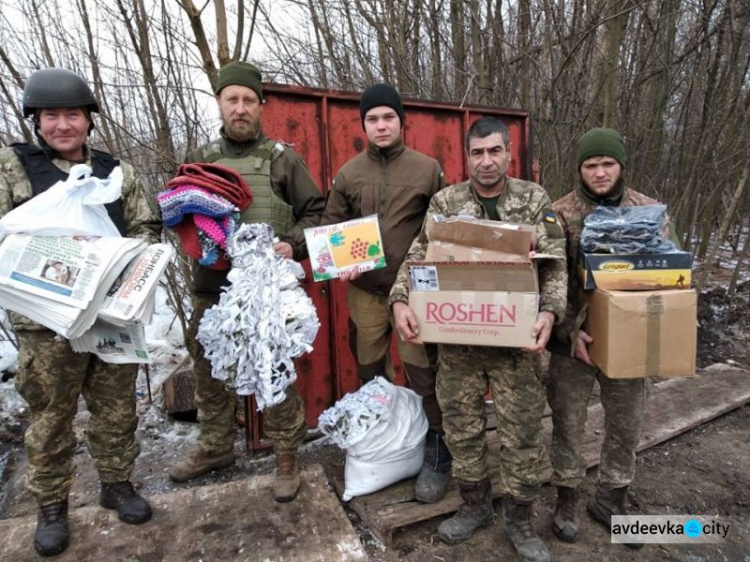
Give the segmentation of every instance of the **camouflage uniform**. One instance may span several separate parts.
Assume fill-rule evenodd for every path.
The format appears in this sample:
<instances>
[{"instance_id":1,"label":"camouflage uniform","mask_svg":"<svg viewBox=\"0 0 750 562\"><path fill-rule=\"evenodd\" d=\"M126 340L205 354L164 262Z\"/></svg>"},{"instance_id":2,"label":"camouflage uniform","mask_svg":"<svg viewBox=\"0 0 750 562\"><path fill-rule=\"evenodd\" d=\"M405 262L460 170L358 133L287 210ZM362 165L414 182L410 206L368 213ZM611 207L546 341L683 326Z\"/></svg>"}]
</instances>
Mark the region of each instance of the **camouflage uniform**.
<instances>
[{"instance_id":1,"label":"camouflage uniform","mask_svg":"<svg viewBox=\"0 0 750 562\"><path fill-rule=\"evenodd\" d=\"M140 449L136 439L135 385L137 365L109 365L90 353L73 353L68 342L42 326L18 314L11 313L11 320L19 342L19 371L15 380L17 389L29 405L32 420L25 436L25 444L29 465L26 479L28 488L42 506L66 500L74 478L73 457L76 445L73 422L77 409L79 395L83 395L91 415L86 432L87 445L103 483L128 481ZM156 241L160 230L158 219L150 207L132 166L120 162L123 171L122 208L124 221L130 236ZM26 171L12 148L0 149L0 217L34 196ZM56 158L51 161L60 171L68 173L72 163ZM91 166L91 153L86 149L87 163Z\"/></svg>"},{"instance_id":2,"label":"camouflage uniform","mask_svg":"<svg viewBox=\"0 0 750 562\"><path fill-rule=\"evenodd\" d=\"M241 222L265 222L271 225L279 238L292 246L295 259L302 261L307 255L303 230L318 224L325 205L324 198L311 176L302 158L283 143L272 141L262 134L256 140L240 143L225 137L222 129L222 137L198 148L187 156L186 162L210 162L229 167L238 172L252 189L254 198L253 203L241 216ZM206 310L218 302L221 287L226 284L226 272L210 270L194 263L192 292L194 309L186 337L186 344L193 360L196 383L196 399L200 429L198 451L202 456L216 457L233 451L234 429L235 394L227 390L224 382L212 377L210 362L205 359L204 351L196 336L201 318ZM295 454L306 435L305 407L295 384L287 388L287 398L283 403L265 410L264 432L272 442L276 454Z\"/></svg>"},{"instance_id":3,"label":"camouflage uniform","mask_svg":"<svg viewBox=\"0 0 750 562\"><path fill-rule=\"evenodd\" d=\"M544 389L541 379L541 359L539 355L524 353L517 349L503 348L440 345L437 381L437 395L442 410L446 441L453 457L453 475L461 482L478 482L488 476L486 464L487 448L485 435L484 398L488 384L493 394L502 449L500 460L505 492L520 500L531 500L537 495L541 480L544 455L541 420L544 407ZM536 225L537 252L564 257L563 233L551 212L550 200L545 190L535 183L507 177L506 185L497 202L497 210L501 221ZM424 224L439 214L446 216L467 215L484 219L488 218L468 180L449 187L432 197ZM559 320L565 313L566 283L565 266L563 260L545 260L540 263L540 310L553 312ZM402 265L390 295L390 305L398 301L408 303L408 270ZM406 261L424 260L428 240L424 227L406 255Z\"/></svg>"},{"instance_id":4,"label":"camouflage uniform","mask_svg":"<svg viewBox=\"0 0 750 562\"><path fill-rule=\"evenodd\" d=\"M557 201L553 206L567 237L568 281L568 304L564 320L558 327L550 346L552 353L547 384L547 392L553 420L553 442L552 446L553 484L563 487L577 488L586 476L586 465L581 452L587 413L588 400L597 379L601 388L601 400L605 415L605 431L598 476L600 487L608 489L620 488L630 484L634 477L636 453L645 403L645 379L609 379L599 370L571 357L571 345L576 333L576 318L580 309L579 298L580 284L578 272L579 260L578 255L580 238L584 219L600 203L582 186ZM631 189L624 189L621 199L604 202L625 207L651 205L658 202Z\"/></svg>"}]
</instances>

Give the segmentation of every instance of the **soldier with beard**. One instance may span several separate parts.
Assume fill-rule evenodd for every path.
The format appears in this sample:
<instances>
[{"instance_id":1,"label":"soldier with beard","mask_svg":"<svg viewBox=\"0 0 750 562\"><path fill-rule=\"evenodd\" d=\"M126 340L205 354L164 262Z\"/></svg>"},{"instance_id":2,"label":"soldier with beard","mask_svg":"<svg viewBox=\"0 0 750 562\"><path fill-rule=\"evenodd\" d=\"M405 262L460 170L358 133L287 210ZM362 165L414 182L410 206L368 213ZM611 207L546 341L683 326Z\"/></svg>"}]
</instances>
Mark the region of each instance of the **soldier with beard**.
<instances>
[{"instance_id":1,"label":"soldier with beard","mask_svg":"<svg viewBox=\"0 0 750 562\"><path fill-rule=\"evenodd\" d=\"M216 88L216 97L223 124L219 138L191 152L185 160L189 163L214 163L231 168L242 176L253 193L253 204L241 214L241 223L265 223L271 226L280 240L275 246L276 253L286 258L300 260L307 256L303 230L319 223L325 204L325 200L301 157L284 143L270 139L262 132L261 117L264 100L260 70L247 62L235 62L221 68ZM217 303L221 289L227 282L227 272L208 269L194 262L191 291L193 302L193 312L186 337L186 343L193 360L196 379L196 399L200 431L197 447L184 459L171 468L169 475L173 481L185 482L211 470L229 466L234 463L234 422L235 398L221 381L211 377L211 367L196 336L204 311ZM287 387L287 400L266 411L265 432L272 441L276 457L275 500L288 503L296 496L300 484L297 451L306 434L304 404L295 385Z\"/></svg>"}]
</instances>

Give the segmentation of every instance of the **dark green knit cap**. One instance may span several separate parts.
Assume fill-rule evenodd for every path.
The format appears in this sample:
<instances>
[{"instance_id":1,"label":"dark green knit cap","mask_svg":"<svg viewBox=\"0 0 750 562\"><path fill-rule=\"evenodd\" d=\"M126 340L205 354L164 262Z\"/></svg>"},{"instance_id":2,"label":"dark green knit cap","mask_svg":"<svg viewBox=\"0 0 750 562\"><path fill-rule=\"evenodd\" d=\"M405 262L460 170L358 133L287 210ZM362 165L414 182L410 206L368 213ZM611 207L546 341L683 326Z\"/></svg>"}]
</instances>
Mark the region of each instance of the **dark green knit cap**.
<instances>
[{"instance_id":1,"label":"dark green knit cap","mask_svg":"<svg viewBox=\"0 0 750 562\"><path fill-rule=\"evenodd\" d=\"M262 86L261 74L258 68L247 62L240 61L228 64L220 69L215 92L218 95L224 87L231 85L238 85L247 87L251 89L257 94L260 101L264 101Z\"/></svg>"},{"instance_id":2,"label":"dark green knit cap","mask_svg":"<svg viewBox=\"0 0 750 562\"><path fill-rule=\"evenodd\" d=\"M590 158L595 157L606 156L611 157L618 161L624 169L627 160L623 138L618 131L607 128L593 128L583 135L578 142L577 155L577 165L579 170L584 161Z\"/></svg>"}]
</instances>

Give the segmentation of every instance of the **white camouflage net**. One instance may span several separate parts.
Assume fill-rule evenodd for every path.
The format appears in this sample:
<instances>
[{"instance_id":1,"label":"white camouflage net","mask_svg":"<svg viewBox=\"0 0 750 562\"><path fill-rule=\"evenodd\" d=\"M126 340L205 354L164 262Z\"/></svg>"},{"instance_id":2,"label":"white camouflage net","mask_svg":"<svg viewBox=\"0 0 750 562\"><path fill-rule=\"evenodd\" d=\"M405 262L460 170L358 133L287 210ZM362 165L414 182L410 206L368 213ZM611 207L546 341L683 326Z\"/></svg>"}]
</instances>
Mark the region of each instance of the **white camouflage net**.
<instances>
[{"instance_id":1,"label":"white camouflage net","mask_svg":"<svg viewBox=\"0 0 750 562\"><path fill-rule=\"evenodd\" d=\"M212 377L223 381L240 395L255 395L259 411L281 403L286 399L285 389L296 381L296 371L293 359L312 350L312 345L320 326L314 305L298 283L305 275L300 263L277 256L273 249L273 229L265 224L243 224L227 243L227 251L232 261L232 268L228 275L230 286L223 291L218 304L206 311L200 323L197 338L205 349L206 357L212 364Z\"/></svg>"},{"instance_id":2,"label":"white camouflage net","mask_svg":"<svg viewBox=\"0 0 750 562\"><path fill-rule=\"evenodd\" d=\"M319 416L318 428L335 444L344 449L358 440L380 421L383 416L387 416L390 410L391 397L378 380L374 379L368 382L355 392L347 394Z\"/></svg>"}]
</instances>

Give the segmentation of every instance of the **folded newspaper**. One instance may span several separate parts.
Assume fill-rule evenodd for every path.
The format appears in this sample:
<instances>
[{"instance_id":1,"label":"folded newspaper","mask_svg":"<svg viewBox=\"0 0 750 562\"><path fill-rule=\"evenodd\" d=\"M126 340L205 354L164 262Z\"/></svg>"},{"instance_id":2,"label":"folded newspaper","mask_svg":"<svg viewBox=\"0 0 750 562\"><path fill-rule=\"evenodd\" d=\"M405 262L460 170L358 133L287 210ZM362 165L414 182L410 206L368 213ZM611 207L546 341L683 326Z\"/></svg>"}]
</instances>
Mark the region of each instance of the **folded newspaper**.
<instances>
[{"instance_id":1,"label":"folded newspaper","mask_svg":"<svg viewBox=\"0 0 750 562\"><path fill-rule=\"evenodd\" d=\"M146 362L143 324L150 321L154 308L154 296L158 281L173 255L173 249L167 244L152 244L131 238L76 236L35 236L27 234L10 234L0 243L0 306L21 314L69 339L74 350L93 352L110 363Z\"/></svg>"}]
</instances>

